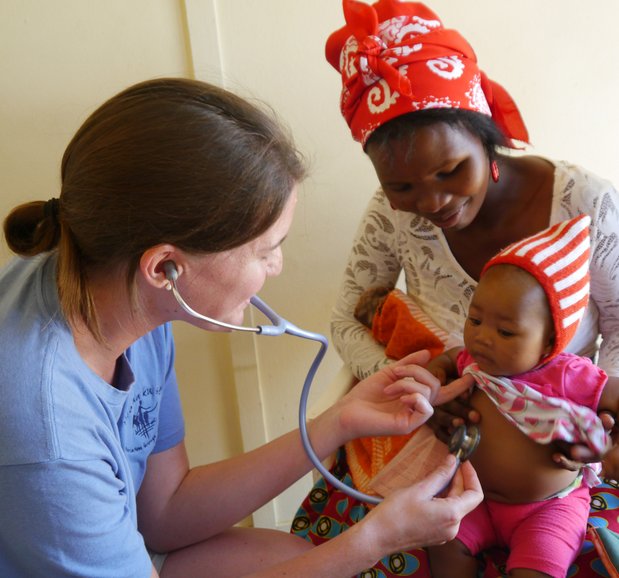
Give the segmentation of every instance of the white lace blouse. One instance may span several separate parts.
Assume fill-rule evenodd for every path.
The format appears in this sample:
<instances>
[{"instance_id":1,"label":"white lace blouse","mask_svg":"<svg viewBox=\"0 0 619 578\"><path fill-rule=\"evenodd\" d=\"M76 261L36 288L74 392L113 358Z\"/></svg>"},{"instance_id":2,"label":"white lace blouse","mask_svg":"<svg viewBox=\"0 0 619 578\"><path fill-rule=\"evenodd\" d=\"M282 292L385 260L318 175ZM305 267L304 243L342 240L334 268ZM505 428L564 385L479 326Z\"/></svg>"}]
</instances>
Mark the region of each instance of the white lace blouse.
<instances>
[{"instance_id":1,"label":"white lace blouse","mask_svg":"<svg viewBox=\"0 0 619 578\"><path fill-rule=\"evenodd\" d=\"M371 199L357 232L333 314L331 325L333 343L344 361L358 377L362 378L374 372L390 360L385 359L383 347L376 343L367 329L354 319L353 312L358 299L364 289L377 285L394 285L403 271L407 293L436 324L460 342L469 304L476 283L456 261L441 230L425 219L411 213L392 210L383 192L379 190ZM588 310L566 351L592 357L599 351L599 365L610 375L619 376L619 195L613 185L578 166L564 162L553 162L555 169L553 200L549 225L586 213L591 216L591 297Z\"/></svg>"}]
</instances>

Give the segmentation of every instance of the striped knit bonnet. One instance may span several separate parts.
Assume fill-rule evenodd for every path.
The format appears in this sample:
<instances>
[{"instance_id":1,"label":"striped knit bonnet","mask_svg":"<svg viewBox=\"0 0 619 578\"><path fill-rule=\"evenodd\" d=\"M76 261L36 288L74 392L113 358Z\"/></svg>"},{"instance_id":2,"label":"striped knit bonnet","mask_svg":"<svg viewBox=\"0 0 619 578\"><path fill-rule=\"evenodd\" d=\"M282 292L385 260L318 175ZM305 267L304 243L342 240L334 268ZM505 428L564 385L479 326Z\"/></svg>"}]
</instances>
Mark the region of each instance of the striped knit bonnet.
<instances>
[{"instance_id":1,"label":"striped knit bonnet","mask_svg":"<svg viewBox=\"0 0 619 578\"><path fill-rule=\"evenodd\" d=\"M580 215L570 220L560 222L539 233L511 245L489 260L482 271L482 277L490 267L500 264L510 264L526 271L536 279L545 291L549 303L555 331L555 341L553 349L545 362L563 351L574 335L585 312L589 296L589 263L590 247L589 226L592 219L587 215Z\"/></svg>"}]
</instances>

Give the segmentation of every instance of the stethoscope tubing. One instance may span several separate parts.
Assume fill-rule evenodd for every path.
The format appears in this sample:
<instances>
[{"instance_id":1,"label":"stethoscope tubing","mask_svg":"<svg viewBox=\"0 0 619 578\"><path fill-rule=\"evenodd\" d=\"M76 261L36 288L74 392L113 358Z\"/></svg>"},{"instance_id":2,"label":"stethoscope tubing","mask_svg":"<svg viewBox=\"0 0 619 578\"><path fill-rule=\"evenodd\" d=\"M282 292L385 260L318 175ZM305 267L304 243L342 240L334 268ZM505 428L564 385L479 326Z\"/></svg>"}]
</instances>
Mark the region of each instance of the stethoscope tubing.
<instances>
[{"instance_id":1,"label":"stethoscope tubing","mask_svg":"<svg viewBox=\"0 0 619 578\"><path fill-rule=\"evenodd\" d=\"M177 302L186 313L193 317L231 330L249 332L270 336L279 336L285 333L319 343L320 347L307 373L301 392L298 416L299 428L302 444L307 455L313 465L328 483L353 498L374 505L379 504L383 498L367 494L349 486L334 476L324 465L312 446L307 427L307 408L311 386L314 378L328 348L328 340L324 335L299 328L279 315L256 295L249 300L251 304L269 319L272 325L243 326L226 323L198 313L188 305L179 293L177 285L178 273L175 265L172 261L168 261L163 264L166 277L168 281L168 288L173 294ZM467 437L466 427L464 432L460 431L457 440L455 431L449 450L456 455L457 464L456 470L460 463L461 459L466 459L476 447L479 440L479 433L475 430L476 437ZM461 453L463 449L469 452L465 456ZM449 486L450 480L439 494Z\"/></svg>"}]
</instances>

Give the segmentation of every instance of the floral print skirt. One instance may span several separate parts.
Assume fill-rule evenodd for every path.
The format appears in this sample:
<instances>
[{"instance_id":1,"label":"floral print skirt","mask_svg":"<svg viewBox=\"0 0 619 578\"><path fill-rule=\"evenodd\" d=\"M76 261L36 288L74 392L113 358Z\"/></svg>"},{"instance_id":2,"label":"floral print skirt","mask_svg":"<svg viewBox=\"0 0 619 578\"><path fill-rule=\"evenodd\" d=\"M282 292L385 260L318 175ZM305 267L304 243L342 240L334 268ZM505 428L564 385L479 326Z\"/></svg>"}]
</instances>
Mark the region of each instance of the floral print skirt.
<instances>
[{"instance_id":1,"label":"floral print skirt","mask_svg":"<svg viewBox=\"0 0 619 578\"><path fill-rule=\"evenodd\" d=\"M319 478L297 512L290 531L318 545L336 536L364 517L369 512L366 505L328 484L324 479ZM391 578L412 576L416 578L431 578L427 557L423 548L404 552L398 552L385 557L374 566L359 574L357 578ZM603 526L619 533L619 483L606 479L603 484L591 489L591 508L589 523L595 526ZM567 578L596 578L609 576L604 567L591 542L586 540L577 559L570 568ZM497 549L486 553L481 561L480 578L502 578L506 575L503 567L507 552ZM352 481L349 473L344 450L340 448L331 472L347 485L352 486Z\"/></svg>"}]
</instances>

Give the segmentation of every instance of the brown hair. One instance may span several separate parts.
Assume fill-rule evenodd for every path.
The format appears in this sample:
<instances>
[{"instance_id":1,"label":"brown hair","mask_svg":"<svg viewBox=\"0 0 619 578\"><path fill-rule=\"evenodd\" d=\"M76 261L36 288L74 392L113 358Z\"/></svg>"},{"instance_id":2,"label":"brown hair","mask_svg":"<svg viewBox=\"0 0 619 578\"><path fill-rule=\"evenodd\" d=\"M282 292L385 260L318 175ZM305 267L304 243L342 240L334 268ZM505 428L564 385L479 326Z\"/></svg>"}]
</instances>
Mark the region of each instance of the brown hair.
<instances>
[{"instance_id":1,"label":"brown hair","mask_svg":"<svg viewBox=\"0 0 619 578\"><path fill-rule=\"evenodd\" d=\"M202 82L184 79L159 79L136 84L108 100L87 119L68 145L62 161L62 188L58 205L37 201L18 206L5 218L4 231L9 247L18 254L29 256L54 249L58 250L58 287L61 305L67 319L81 318L95 335L100 337L94 304L88 284L88 270L126 266L128 287L133 295L135 273L144 250L161 243L169 243L189 252L214 253L238 247L261 235L278 219L294 185L305 177L305 166L291 139L271 113L225 90Z\"/></svg>"}]
</instances>

